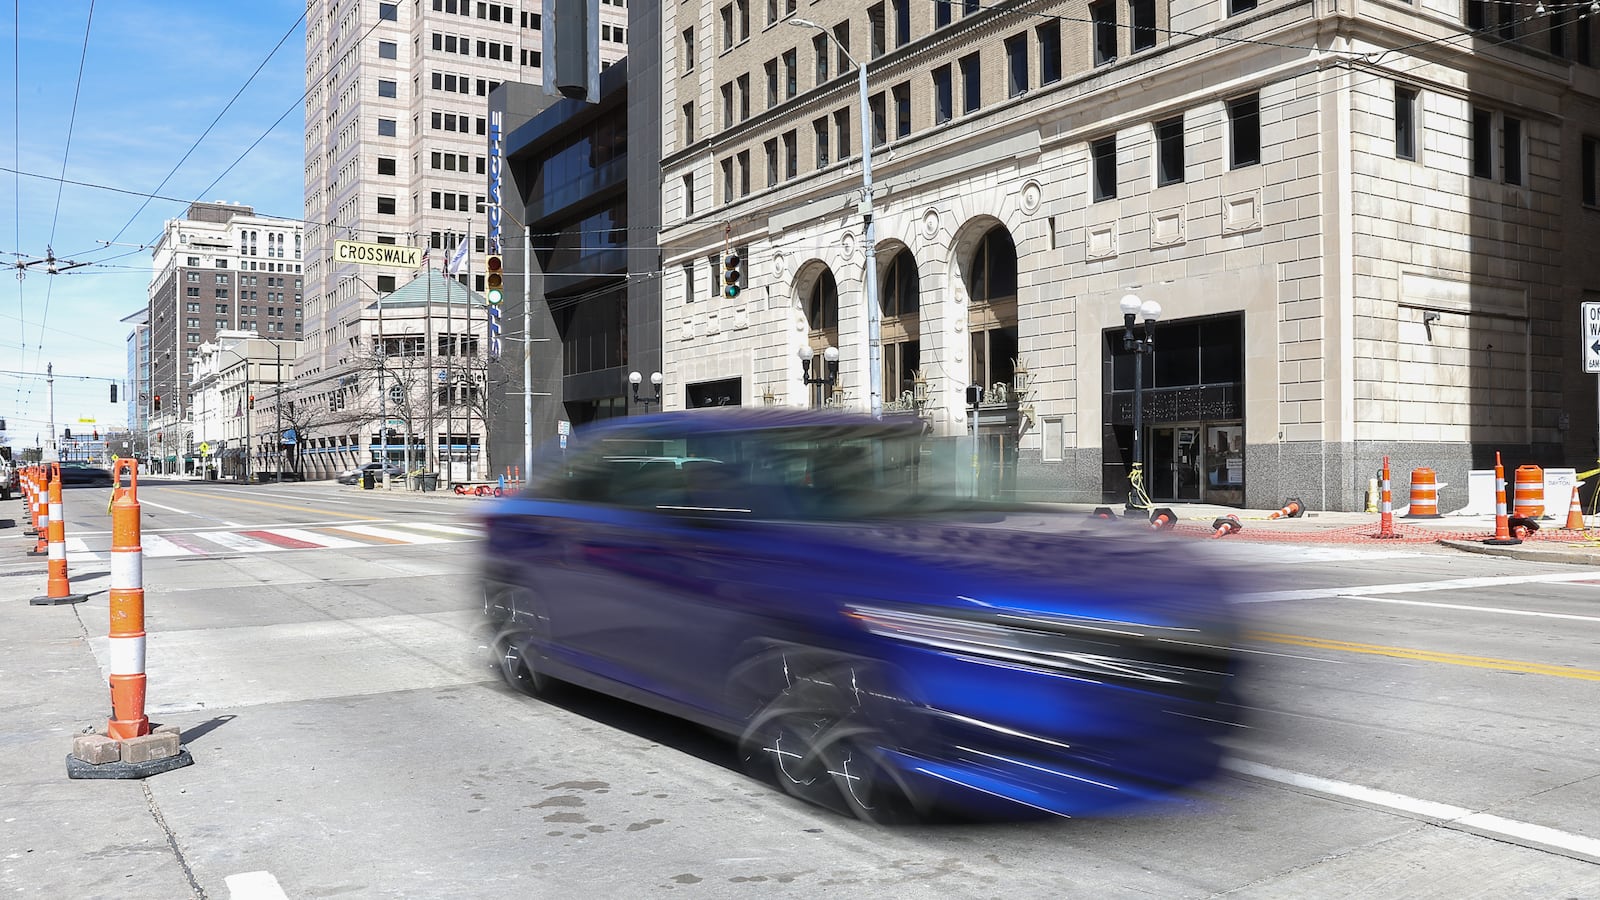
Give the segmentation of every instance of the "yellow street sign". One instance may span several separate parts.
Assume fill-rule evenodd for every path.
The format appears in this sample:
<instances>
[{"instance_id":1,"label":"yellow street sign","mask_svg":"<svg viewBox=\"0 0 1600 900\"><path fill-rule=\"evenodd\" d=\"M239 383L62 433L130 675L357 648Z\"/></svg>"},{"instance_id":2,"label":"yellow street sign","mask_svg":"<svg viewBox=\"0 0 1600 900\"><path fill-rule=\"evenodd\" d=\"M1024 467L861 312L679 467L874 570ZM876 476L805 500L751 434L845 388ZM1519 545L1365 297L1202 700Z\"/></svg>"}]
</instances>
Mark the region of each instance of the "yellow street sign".
<instances>
[{"instance_id":1,"label":"yellow street sign","mask_svg":"<svg viewBox=\"0 0 1600 900\"><path fill-rule=\"evenodd\" d=\"M335 262L341 264L349 263L398 268L417 268L421 263L421 248L386 244L371 243L343 240L335 240Z\"/></svg>"}]
</instances>

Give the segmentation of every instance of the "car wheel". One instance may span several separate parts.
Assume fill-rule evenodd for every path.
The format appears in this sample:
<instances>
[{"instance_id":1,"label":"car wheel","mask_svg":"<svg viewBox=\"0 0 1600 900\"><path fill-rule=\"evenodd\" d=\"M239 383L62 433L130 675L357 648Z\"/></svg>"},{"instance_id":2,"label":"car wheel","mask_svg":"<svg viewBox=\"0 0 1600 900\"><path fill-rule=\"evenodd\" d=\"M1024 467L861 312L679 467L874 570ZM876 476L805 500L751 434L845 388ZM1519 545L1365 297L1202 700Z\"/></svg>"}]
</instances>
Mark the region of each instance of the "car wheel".
<instances>
[{"instance_id":1,"label":"car wheel","mask_svg":"<svg viewBox=\"0 0 1600 900\"><path fill-rule=\"evenodd\" d=\"M513 608L520 610L525 618L540 621L531 608L531 593L514 586L498 582L487 582L484 587L484 609L494 631L489 642L491 664L499 673L508 686L530 696L541 696L551 689L551 679L537 669L534 659L536 652L532 646L534 634L514 621Z\"/></svg>"},{"instance_id":2,"label":"car wheel","mask_svg":"<svg viewBox=\"0 0 1600 900\"><path fill-rule=\"evenodd\" d=\"M855 670L848 662L794 676L790 683L751 719L740 739L741 755L750 773L775 783L789 795L812 804L878 824L899 824L919 820L921 813L901 777L886 760L882 748L890 743L885 733L863 716L854 698Z\"/></svg>"}]
</instances>

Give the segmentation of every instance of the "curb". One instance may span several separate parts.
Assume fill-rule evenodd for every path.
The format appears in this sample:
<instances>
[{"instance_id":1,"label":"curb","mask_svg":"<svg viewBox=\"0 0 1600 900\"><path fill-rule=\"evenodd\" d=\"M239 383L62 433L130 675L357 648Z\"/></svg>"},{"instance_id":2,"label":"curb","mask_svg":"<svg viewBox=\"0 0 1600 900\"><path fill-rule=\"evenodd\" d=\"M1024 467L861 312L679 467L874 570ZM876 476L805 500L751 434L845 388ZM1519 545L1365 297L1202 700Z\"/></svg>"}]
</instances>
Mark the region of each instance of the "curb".
<instances>
[{"instance_id":1,"label":"curb","mask_svg":"<svg viewBox=\"0 0 1600 900\"><path fill-rule=\"evenodd\" d=\"M1443 546L1464 552L1507 557L1526 561L1543 562L1576 565L1600 565L1600 549L1578 550L1551 550L1517 546L1506 547L1486 545L1473 541L1443 539L1437 542Z\"/></svg>"}]
</instances>

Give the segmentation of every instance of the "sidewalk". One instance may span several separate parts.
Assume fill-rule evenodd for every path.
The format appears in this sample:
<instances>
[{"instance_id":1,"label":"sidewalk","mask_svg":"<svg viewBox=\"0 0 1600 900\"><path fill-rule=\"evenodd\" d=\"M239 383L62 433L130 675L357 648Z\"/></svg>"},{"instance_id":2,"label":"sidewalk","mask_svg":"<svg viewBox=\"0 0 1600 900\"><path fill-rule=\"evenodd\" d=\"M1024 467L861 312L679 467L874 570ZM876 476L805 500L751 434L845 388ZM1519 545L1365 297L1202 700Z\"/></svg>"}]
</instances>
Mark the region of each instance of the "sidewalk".
<instances>
[{"instance_id":1,"label":"sidewalk","mask_svg":"<svg viewBox=\"0 0 1600 900\"><path fill-rule=\"evenodd\" d=\"M1527 560L1582 565L1600 565L1600 516L1585 516L1586 528L1581 531L1565 530L1565 516L1538 518L1539 530L1516 545L1504 546L1484 544L1495 534L1495 516L1445 514L1435 518L1410 518L1396 513L1393 518L1393 537L1381 537L1381 515L1362 512L1309 511L1299 518L1269 518L1279 510L1244 509L1204 504L1152 503L1155 509L1170 509L1179 517L1173 533L1209 540L1215 532L1212 524L1218 517L1235 516L1242 527L1238 533L1222 536L1219 540L1380 546L1435 544L1465 552L1489 554ZM1058 508L1090 516L1096 508L1109 507L1129 528L1142 525L1141 518L1125 519L1121 505L1095 504L1060 504Z\"/></svg>"}]
</instances>

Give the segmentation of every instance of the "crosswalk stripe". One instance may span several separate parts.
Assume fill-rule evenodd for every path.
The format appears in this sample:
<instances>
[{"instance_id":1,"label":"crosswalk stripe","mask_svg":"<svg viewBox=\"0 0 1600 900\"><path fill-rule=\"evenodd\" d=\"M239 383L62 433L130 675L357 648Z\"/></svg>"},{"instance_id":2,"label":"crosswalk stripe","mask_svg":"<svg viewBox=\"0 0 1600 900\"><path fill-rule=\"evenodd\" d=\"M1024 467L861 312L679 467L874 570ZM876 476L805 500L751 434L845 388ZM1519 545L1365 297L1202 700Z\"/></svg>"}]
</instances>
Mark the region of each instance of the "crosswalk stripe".
<instances>
[{"instance_id":1,"label":"crosswalk stripe","mask_svg":"<svg viewBox=\"0 0 1600 900\"><path fill-rule=\"evenodd\" d=\"M446 542L444 538L415 534L411 534L391 528L385 528L371 525L353 524L340 527L338 531L353 533L396 543L439 543Z\"/></svg>"},{"instance_id":2,"label":"crosswalk stripe","mask_svg":"<svg viewBox=\"0 0 1600 900\"><path fill-rule=\"evenodd\" d=\"M81 538L65 538L64 546L69 563L99 561L103 558L91 549Z\"/></svg>"},{"instance_id":3,"label":"crosswalk stripe","mask_svg":"<svg viewBox=\"0 0 1600 900\"><path fill-rule=\"evenodd\" d=\"M339 537L319 531L293 528L277 528L272 530L280 535L333 549L362 547L372 545Z\"/></svg>"},{"instance_id":4,"label":"crosswalk stripe","mask_svg":"<svg viewBox=\"0 0 1600 900\"><path fill-rule=\"evenodd\" d=\"M262 552L272 549L271 545L244 537L238 534L230 532L197 532L193 536L213 542L230 551L251 553L256 552Z\"/></svg>"},{"instance_id":5,"label":"crosswalk stripe","mask_svg":"<svg viewBox=\"0 0 1600 900\"><path fill-rule=\"evenodd\" d=\"M160 535L152 534L143 534L141 538L141 546L144 555L148 557L170 557L192 554L194 551Z\"/></svg>"},{"instance_id":6,"label":"crosswalk stripe","mask_svg":"<svg viewBox=\"0 0 1600 900\"><path fill-rule=\"evenodd\" d=\"M483 537L483 530L479 528L442 524L414 522L415 523L404 523L400 527L411 529L421 529L438 532L473 537Z\"/></svg>"}]
</instances>

